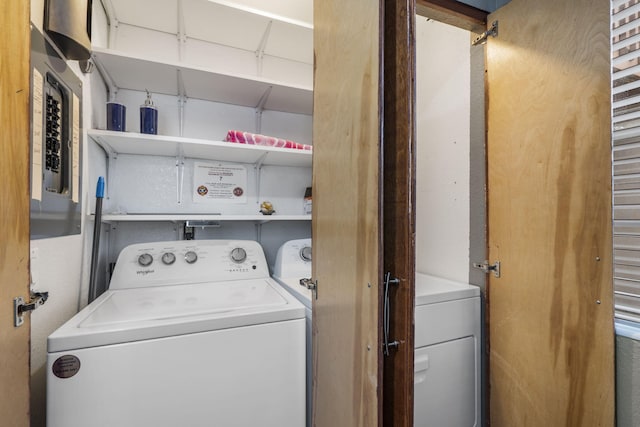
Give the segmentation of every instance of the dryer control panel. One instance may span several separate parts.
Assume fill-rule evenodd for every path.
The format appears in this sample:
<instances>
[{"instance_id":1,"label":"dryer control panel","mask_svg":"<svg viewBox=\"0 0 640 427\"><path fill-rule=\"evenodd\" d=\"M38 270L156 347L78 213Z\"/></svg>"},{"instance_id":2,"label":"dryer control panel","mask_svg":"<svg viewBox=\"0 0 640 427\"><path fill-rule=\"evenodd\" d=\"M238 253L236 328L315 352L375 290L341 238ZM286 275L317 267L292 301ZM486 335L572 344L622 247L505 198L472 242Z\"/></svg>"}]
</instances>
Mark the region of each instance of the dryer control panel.
<instances>
[{"instance_id":1,"label":"dryer control panel","mask_svg":"<svg viewBox=\"0 0 640 427\"><path fill-rule=\"evenodd\" d=\"M278 250L273 271L274 277L287 278L294 277L303 278L310 277L312 273L312 243L310 238L286 241Z\"/></svg>"},{"instance_id":2,"label":"dryer control panel","mask_svg":"<svg viewBox=\"0 0 640 427\"><path fill-rule=\"evenodd\" d=\"M190 240L181 241L158 242L130 245L122 250L118 257L110 284L109 289L120 289L152 286L253 279L270 278L263 249L258 242L245 240Z\"/></svg>"}]
</instances>

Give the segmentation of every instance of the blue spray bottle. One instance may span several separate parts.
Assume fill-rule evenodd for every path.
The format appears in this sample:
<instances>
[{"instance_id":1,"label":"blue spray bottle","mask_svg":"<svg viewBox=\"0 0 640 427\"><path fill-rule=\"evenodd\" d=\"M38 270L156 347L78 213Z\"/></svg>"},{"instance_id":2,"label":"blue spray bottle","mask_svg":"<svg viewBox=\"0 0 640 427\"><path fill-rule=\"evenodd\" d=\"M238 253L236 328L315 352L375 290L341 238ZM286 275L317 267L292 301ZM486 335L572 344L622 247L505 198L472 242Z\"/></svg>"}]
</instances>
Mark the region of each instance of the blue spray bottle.
<instances>
[{"instance_id":1,"label":"blue spray bottle","mask_svg":"<svg viewBox=\"0 0 640 427\"><path fill-rule=\"evenodd\" d=\"M150 92L146 89L147 95L144 105L140 106L140 132L146 134L157 134L158 126L158 111L156 107L154 107Z\"/></svg>"}]
</instances>

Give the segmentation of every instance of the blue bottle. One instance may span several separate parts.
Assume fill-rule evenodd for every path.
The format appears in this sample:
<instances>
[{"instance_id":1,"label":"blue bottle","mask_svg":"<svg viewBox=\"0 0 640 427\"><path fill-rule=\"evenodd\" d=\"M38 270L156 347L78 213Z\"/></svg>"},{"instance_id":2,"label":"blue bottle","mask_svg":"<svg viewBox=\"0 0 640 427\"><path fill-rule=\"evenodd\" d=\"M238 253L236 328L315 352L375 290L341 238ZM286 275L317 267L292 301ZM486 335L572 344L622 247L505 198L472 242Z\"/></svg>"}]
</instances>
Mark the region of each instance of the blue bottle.
<instances>
[{"instance_id":1,"label":"blue bottle","mask_svg":"<svg viewBox=\"0 0 640 427\"><path fill-rule=\"evenodd\" d=\"M145 101L144 105L140 106L140 132L146 134L157 134L158 118L158 112L157 108L153 106L153 103L151 99L151 95L147 89L147 97Z\"/></svg>"},{"instance_id":2,"label":"blue bottle","mask_svg":"<svg viewBox=\"0 0 640 427\"><path fill-rule=\"evenodd\" d=\"M106 104L107 108L107 129L115 131L126 131L126 106L123 104L115 102L109 102Z\"/></svg>"}]
</instances>

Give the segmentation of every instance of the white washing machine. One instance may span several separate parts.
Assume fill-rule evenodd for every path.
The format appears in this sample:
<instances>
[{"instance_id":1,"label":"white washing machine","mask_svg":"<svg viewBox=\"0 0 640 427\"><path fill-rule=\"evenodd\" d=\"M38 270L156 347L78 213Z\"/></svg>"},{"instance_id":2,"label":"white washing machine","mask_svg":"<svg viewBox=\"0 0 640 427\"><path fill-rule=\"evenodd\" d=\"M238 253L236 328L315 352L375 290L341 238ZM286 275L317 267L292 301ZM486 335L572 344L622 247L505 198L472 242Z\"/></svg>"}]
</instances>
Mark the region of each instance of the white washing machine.
<instances>
[{"instance_id":1,"label":"white washing machine","mask_svg":"<svg viewBox=\"0 0 640 427\"><path fill-rule=\"evenodd\" d=\"M418 427L434 426L443 427L477 427L481 425L480 412L481 406L481 361L480 357L481 321L480 292L478 287L423 274L416 273L415 338L414 389L414 425Z\"/></svg>"},{"instance_id":2,"label":"white washing machine","mask_svg":"<svg viewBox=\"0 0 640 427\"><path fill-rule=\"evenodd\" d=\"M304 307L270 277L263 250L257 242L212 240L149 243L129 246L120 252L110 285L110 289L48 337L47 419L49 427L103 427L248 426L299 427L305 424L305 328Z\"/></svg>"},{"instance_id":3,"label":"white washing machine","mask_svg":"<svg viewBox=\"0 0 640 427\"><path fill-rule=\"evenodd\" d=\"M311 330L312 326L312 292L299 284L301 278L310 278L312 273L312 259L311 238L303 239L293 240L285 242L278 250L275 263L273 270L273 277L288 291L300 301L305 306L306 328L306 352L307 356L306 363L306 400L307 426L311 426L312 394L312 334Z\"/></svg>"}]
</instances>

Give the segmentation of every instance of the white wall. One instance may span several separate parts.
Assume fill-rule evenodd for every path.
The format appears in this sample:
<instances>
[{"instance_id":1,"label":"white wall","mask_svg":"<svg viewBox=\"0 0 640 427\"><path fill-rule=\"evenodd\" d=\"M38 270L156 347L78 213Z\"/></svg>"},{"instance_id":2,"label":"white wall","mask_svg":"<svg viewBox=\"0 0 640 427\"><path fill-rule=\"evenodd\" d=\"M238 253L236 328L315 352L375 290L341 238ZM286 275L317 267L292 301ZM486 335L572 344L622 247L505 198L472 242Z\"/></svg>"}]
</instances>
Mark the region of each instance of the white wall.
<instances>
[{"instance_id":1,"label":"white wall","mask_svg":"<svg viewBox=\"0 0 640 427\"><path fill-rule=\"evenodd\" d=\"M416 250L416 271L444 277L462 282L468 282L469 272L469 227L470 111L470 32L419 17L416 23L417 54L416 101L417 131Z\"/></svg>"},{"instance_id":2,"label":"white wall","mask_svg":"<svg viewBox=\"0 0 640 427\"><path fill-rule=\"evenodd\" d=\"M46 340L49 335L78 311L83 245L82 235L56 238L31 241L32 260L31 265L31 271L34 289L49 292L49 298L46 303L31 314L31 427L45 426L46 378Z\"/></svg>"}]
</instances>

